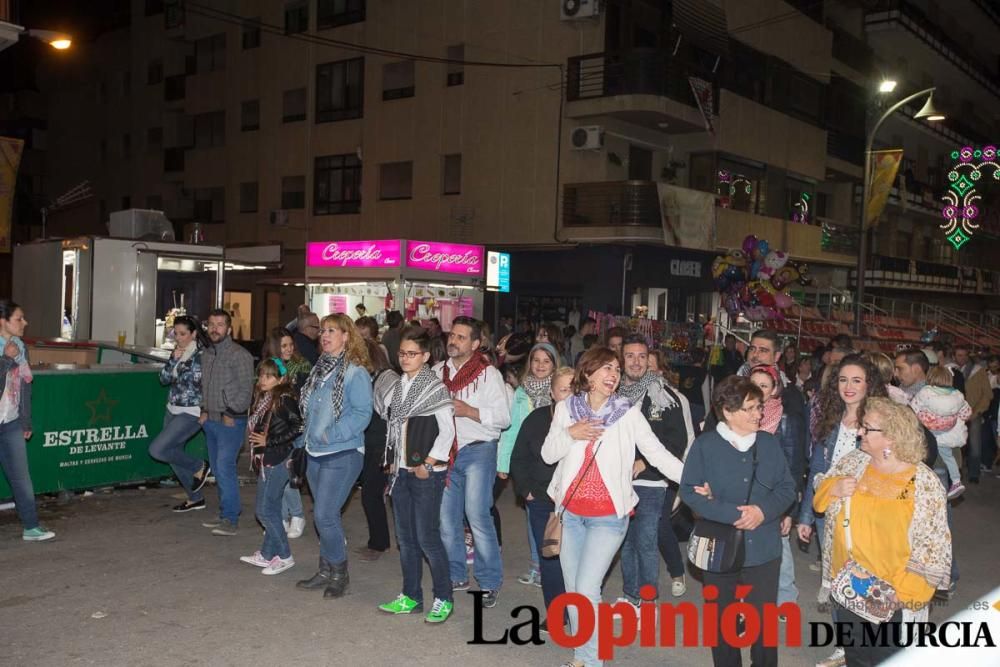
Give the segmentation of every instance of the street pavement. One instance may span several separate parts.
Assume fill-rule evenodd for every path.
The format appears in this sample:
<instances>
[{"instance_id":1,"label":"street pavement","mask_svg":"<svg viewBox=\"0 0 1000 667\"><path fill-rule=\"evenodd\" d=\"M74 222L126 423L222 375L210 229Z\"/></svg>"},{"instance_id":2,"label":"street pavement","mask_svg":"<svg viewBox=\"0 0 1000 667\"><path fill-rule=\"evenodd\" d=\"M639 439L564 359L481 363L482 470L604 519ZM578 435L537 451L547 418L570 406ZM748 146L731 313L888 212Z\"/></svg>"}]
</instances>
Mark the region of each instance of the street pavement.
<instances>
[{"instance_id":1,"label":"street pavement","mask_svg":"<svg viewBox=\"0 0 1000 667\"><path fill-rule=\"evenodd\" d=\"M57 532L57 538L47 543L23 543L14 511L0 513L0 665L230 665L277 664L328 665L478 665L483 666L560 665L571 653L557 646L469 645L473 637L473 607L471 595L456 593L456 614L443 625L429 626L419 617L381 615L375 606L396 596L401 584L397 552L393 549L375 563L350 562L351 587L346 598L325 601L320 593L295 590L294 582L315 572L319 546L311 528L291 545L297 566L278 576L262 576L259 570L237 560L260 547L261 530L252 517L254 485L242 487L244 513L238 537L217 537L201 525L217 507L215 489L207 487L210 509L176 515L168 509L177 502L177 487L117 490L42 504L42 522ZM946 608L936 608L931 620L941 621L1000 584L998 513L1000 506L1000 480L989 474L955 508L955 548L962 574L956 596ZM499 502L504 526L504 585L497 608L483 610L484 638L494 639L528 615L511 620L511 610L521 605L541 606L541 590L515 581L528 565L525 519L508 489ZM711 665L708 648L641 648L637 646L617 651L616 662L631 665ZM815 598L820 575L807 567L814 557L794 548L803 622L830 620L816 612ZM349 550L364 544L368 536L357 492L344 513ZM781 665L810 665L830 653L830 648L780 648ZM615 564L605 585L606 601L621 595L620 569ZM699 602L700 586L689 577L685 601ZM1000 649L984 649L982 664L1000 664ZM661 591L669 591L669 578L661 567ZM425 599L430 600L430 578L424 572Z\"/></svg>"}]
</instances>

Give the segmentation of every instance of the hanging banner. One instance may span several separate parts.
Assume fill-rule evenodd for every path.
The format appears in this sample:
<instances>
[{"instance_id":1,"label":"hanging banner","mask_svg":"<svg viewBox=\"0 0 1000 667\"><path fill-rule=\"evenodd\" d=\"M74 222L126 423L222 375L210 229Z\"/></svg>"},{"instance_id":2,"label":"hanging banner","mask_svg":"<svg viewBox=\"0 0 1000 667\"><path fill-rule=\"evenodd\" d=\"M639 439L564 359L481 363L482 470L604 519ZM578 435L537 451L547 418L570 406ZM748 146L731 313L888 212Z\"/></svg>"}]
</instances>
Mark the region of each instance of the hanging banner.
<instances>
[{"instance_id":1,"label":"hanging banner","mask_svg":"<svg viewBox=\"0 0 1000 667\"><path fill-rule=\"evenodd\" d=\"M13 206L16 188L17 176L23 148L23 140L7 137L0 137L0 253L11 253L11 241Z\"/></svg>"},{"instance_id":2,"label":"hanging banner","mask_svg":"<svg viewBox=\"0 0 1000 667\"><path fill-rule=\"evenodd\" d=\"M660 203L661 221L666 245L693 249L714 250L715 210L715 194L657 182L657 192Z\"/></svg>"},{"instance_id":3,"label":"hanging banner","mask_svg":"<svg viewBox=\"0 0 1000 667\"><path fill-rule=\"evenodd\" d=\"M706 129L711 135L715 136L714 117L714 94L711 82L695 77L689 77L689 83L704 120Z\"/></svg>"},{"instance_id":4,"label":"hanging banner","mask_svg":"<svg viewBox=\"0 0 1000 667\"><path fill-rule=\"evenodd\" d=\"M869 197L866 204L865 227L871 227L876 226L886 204L898 171L903 155L903 150L899 149L892 150L873 151L871 156L872 164L872 178L869 190Z\"/></svg>"}]
</instances>

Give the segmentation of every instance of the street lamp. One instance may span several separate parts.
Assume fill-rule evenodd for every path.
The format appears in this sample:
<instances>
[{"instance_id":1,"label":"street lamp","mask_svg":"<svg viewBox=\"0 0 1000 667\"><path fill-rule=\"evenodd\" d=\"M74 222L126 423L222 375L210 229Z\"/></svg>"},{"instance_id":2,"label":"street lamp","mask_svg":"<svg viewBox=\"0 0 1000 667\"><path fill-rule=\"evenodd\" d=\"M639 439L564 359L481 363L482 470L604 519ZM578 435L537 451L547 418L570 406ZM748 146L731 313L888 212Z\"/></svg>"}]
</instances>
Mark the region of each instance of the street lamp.
<instances>
[{"instance_id":1,"label":"street lamp","mask_svg":"<svg viewBox=\"0 0 1000 667\"><path fill-rule=\"evenodd\" d=\"M33 29L29 29L24 33L28 36L33 37L47 43L53 48L57 50L64 50L69 49L72 45L72 40L70 36L64 33L49 30Z\"/></svg>"},{"instance_id":2,"label":"street lamp","mask_svg":"<svg viewBox=\"0 0 1000 667\"><path fill-rule=\"evenodd\" d=\"M927 98L922 108L914 115L914 119L925 119L930 122L937 122L945 119L945 115L933 107L933 94L936 88L931 87L901 99L887 109L867 132L864 159L864 176L860 211L860 245L856 271L855 312L855 335L862 335L862 305L865 287L865 275L870 229L867 224L867 212L871 181L871 155L875 137L882 124L893 114L907 104L925 96ZM880 83L879 92L891 92L895 87L895 82L887 80Z\"/></svg>"}]
</instances>

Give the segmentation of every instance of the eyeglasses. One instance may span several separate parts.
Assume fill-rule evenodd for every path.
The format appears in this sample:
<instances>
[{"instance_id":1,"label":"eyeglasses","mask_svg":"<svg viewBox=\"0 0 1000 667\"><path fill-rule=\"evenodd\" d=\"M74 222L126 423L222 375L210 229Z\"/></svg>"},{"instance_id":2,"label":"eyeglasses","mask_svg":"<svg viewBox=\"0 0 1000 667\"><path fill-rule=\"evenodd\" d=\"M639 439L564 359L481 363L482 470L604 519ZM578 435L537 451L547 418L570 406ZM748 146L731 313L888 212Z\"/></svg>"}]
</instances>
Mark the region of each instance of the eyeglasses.
<instances>
[{"instance_id":1,"label":"eyeglasses","mask_svg":"<svg viewBox=\"0 0 1000 667\"><path fill-rule=\"evenodd\" d=\"M421 351L406 351L400 350L398 353L398 358L402 359L406 359L410 360L415 359L425 353Z\"/></svg>"},{"instance_id":2,"label":"eyeglasses","mask_svg":"<svg viewBox=\"0 0 1000 667\"><path fill-rule=\"evenodd\" d=\"M319 330L321 333L330 334L336 333L340 332L340 330L336 328L324 328Z\"/></svg>"},{"instance_id":3,"label":"eyeglasses","mask_svg":"<svg viewBox=\"0 0 1000 667\"><path fill-rule=\"evenodd\" d=\"M859 434L868 433L874 433L872 432L879 433L884 432L884 429L876 428L871 427L865 424L863 424L858 430Z\"/></svg>"},{"instance_id":4,"label":"eyeglasses","mask_svg":"<svg viewBox=\"0 0 1000 667\"><path fill-rule=\"evenodd\" d=\"M758 403L752 406L744 406L739 410L750 414L756 412L760 414L764 413L764 406Z\"/></svg>"}]
</instances>

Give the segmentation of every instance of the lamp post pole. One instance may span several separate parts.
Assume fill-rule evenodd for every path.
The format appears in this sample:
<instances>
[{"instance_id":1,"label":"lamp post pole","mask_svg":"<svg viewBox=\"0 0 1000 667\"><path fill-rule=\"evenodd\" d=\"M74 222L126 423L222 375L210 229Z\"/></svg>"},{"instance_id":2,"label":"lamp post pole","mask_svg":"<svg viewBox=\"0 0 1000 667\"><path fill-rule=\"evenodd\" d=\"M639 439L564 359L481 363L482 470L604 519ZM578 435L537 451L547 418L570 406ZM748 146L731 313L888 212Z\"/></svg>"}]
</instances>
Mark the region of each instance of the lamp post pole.
<instances>
[{"instance_id":1,"label":"lamp post pole","mask_svg":"<svg viewBox=\"0 0 1000 667\"><path fill-rule=\"evenodd\" d=\"M865 274L870 241L871 230L867 224L867 206L870 195L872 172L871 159L874 140L877 133L883 123L893 114L907 104L923 96L929 96L935 91L935 87L931 87L908 96L900 100L888 108L867 131L864 158L864 171L860 209L860 238L859 251L856 270L855 309L855 334L859 336L863 333L862 317L865 288Z\"/></svg>"}]
</instances>

